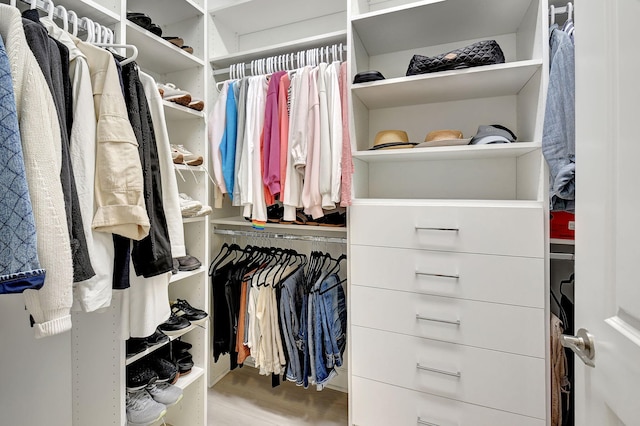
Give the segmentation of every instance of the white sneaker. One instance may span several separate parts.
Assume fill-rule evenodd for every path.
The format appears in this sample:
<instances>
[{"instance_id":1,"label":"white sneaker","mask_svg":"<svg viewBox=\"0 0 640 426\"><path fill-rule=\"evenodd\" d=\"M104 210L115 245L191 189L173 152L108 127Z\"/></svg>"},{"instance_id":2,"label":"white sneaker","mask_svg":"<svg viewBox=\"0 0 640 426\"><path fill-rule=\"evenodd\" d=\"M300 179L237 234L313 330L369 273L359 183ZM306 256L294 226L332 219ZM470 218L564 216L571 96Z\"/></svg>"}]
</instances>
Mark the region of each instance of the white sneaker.
<instances>
[{"instance_id":1,"label":"white sneaker","mask_svg":"<svg viewBox=\"0 0 640 426\"><path fill-rule=\"evenodd\" d=\"M165 405L160 403L153 399L151 395L144 389L133 392L128 392L126 396L126 411L127 421L129 426L145 426L153 423L157 421L165 415L167 411Z\"/></svg>"},{"instance_id":2,"label":"white sneaker","mask_svg":"<svg viewBox=\"0 0 640 426\"><path fill-rule=\"evenodd\" d=\"M179 200L181 211L182 217L191 217L191 215L195 214L201 210L203 206L199 201L195 200L188 195L184 193L179 193Z\"/></svg>"},{"instance_id":3,"label":"white sneaker","mask_svg":"<svg viewBox=\"0 0 640 426\"><path fill-rule=\"evenodd\" d=\"M192 98L190 93L184 90L177 88L174 84L170 83L165 84L157 83L158 89L163 99L169 101L177 103L184 106L188 106L191 102Z\"/></svg>"},{"instance_id":4,"label":"white sneaker","mask_svg":"<svg viewBox=\"0 0 640 426\"><path fill-rule=\"evenodd\" d=\"M173 162L176 164L185 164L191 166L198 166L203 164L203 157L199 155L192 153L188 150L182 145L171 144Z\"/></svg>"},{"instance_id":5,"label":"white sneaker","mask_svg":"<svg viewBox=\"0 0 640 426\"><path fill-rule=\"evenodd\" d=\"M149 395L157 402L166 406L171 406L175 404L181 400L183 396L183 392L181 388L177 386L167 383L156 383L149 385L145 388Z\"/></svg>"}]
</instances>

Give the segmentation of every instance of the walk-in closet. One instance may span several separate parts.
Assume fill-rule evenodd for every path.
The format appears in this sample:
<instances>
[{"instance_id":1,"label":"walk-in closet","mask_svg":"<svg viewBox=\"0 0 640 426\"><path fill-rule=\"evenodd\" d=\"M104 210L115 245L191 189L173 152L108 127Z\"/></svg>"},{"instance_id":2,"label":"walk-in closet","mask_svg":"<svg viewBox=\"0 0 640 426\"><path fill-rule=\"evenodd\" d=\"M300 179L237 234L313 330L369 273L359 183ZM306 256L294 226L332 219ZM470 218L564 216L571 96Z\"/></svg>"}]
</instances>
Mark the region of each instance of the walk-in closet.
<instances>
[{"instance_id":1,"label":"walk-in closet","mask_svg":"<svg viewBox=\"0 0 640 426\"><path fill-rule=\"evenodd\" d=\"M0 132L2 139L0 182L0 426L339 426L433 425L437 426L640 426L640 291L635 278L638 195L637 85L639 0L593 1L581 0L0 0Z\"/></svg>"}]
</instances>

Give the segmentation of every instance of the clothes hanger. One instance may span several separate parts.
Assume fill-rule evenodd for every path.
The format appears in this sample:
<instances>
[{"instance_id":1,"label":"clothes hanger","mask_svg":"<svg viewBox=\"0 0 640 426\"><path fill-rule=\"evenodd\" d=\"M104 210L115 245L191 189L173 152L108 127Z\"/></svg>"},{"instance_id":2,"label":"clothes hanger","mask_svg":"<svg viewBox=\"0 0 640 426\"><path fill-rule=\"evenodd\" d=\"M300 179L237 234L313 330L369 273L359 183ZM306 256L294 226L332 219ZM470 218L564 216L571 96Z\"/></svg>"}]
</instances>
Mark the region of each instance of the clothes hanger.
<instances>
[{"instance_id":1,"label":"clothes hanger","mask_svg":"<svg viewBox=\"0 0 640 426\"><path fill-rule=\"evenodd\" d=\"M87 37L84 42L90 43L93 41L94 37L94 28L93 21L86 17L82 17L79 22L84 22L87 32Z\"/></svg>"},{"instance_id":2,"label":"clothes hanger","mask_svg":"<svg viewBox=\"0 0 640 426\"><path fill-rule=\"evenodd\" d=\"M59 5L54 8L55 10L59 10L60 17L61 21L62 19L63 29L65 32L69 32L69 15L67 10L64 6L60 5Z\"/></svg>"},{"instance_id":3,"label":"clothes hanger","mask_svg":"<svg viewBox=\"0 0 640 426\"><path fill-rule=\"evenodd\" d=\"M78 17L76 13L74 11L70 10L68 13L69 21L71 22L72 26L72 30L71 34L75 37L77 37L78 29Z\"/></svg>"}]
</instances>

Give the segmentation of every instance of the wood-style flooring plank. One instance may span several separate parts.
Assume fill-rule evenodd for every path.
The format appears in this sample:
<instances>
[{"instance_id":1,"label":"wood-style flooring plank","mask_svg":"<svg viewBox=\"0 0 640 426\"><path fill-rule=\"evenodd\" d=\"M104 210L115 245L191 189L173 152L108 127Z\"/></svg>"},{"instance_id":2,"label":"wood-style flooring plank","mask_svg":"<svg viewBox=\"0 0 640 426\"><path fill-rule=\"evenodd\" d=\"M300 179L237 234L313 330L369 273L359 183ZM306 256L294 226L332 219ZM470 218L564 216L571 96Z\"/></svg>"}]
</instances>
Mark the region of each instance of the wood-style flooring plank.
<instances>
[{"instance_id":1,"label":"wood-style flooring plank","mask_svg":"<svg viewBox=\"0 0 640 426\"><path fill-rule=\"evenodd\" d=\"M305 389L289 382L282 384L275 388L271 388L271 378L259 375L256 369L246 366L231 372L208 391L208 426L304 426L308 425L323 426L342 426L348 424L348 397L346 393L328 389L318 392L313 388Z\"/></svg>"}]
</instances>

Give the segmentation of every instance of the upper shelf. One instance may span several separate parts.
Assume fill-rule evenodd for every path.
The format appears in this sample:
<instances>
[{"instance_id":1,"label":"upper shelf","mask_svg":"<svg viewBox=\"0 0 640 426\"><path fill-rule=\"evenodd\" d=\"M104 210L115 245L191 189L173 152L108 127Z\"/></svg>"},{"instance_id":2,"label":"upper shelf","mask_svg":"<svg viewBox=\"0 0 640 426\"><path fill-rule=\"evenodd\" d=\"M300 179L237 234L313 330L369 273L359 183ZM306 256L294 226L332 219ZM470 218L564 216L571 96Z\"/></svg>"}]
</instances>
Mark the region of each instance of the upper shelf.
<instances>
[{"instance_id":1,"label":"upper shelf","mask_svg":"<svg viewBox=\"0 0 640 426\"><path fill-rule=\"evenodd\" d=\"M190 69L199 66L204 66L204 61L197 57L184 51L179 48L137 25L126 21L127 43L133 44L137 47L139 52L136 61L142 68L162 74Z\"/></svg>"},{"instance_id":2,"label":"upper shelf","mask_svg":"<svg viewBox=\"0 0 640 426\"><path fill-rule=\"evenodd\" d=\"M120 21L120 1L101 1L99 2L91 0L66 0L62 1L56 1L55 4L64 6L69 11L73 11L77 14L79 19L85 17L90 19L97 23L107 26L111 25ZM23 0L23 3L30 3L28 2Z\"/></svg>"},{"instance_id":3,"label":"upper shelf","mask_svg":"<svg viewBox=\"0 0 640 426\"><path fill-rule=\"evenodd\" d=\"M297 2L302 4L294 4L289 0L231 0L227 1L209 1L209 12L214 19L222 23L236 33L241 35L312 19L323 16L345 11L347 2L343 0L332 0Z\"/></svg>"},{"instance_id":4,"label":"upper shelf","mask_svg":"<svg viewBox=\"0 0 640 426\"><path fill-rule=\"evenodd\" d=\"M404 5L373 12L366 13L352 17L352 24L369 56L411 49L428 45L435 45L512 33L517 31L530 5L533 0L486 0L480 1L458 0L423 0Z\"/></svg>"},{"instance_id":5,"label":"upper shelf","mask_svg":"<svg viewBox=\"0 0 640 426\"><path fill-rule=\"evenodd\" d=\"M128 0L127 7L130 12L143 12L150 16L154 23L165 25L179 22L191 18L204 15L205 11L204 8L197 4L192 0Z\"/></svg>"},{"instance_id":6,"label":"upper shelf","mask_svg":"<svg viewBox=\"0 0 640 426\"><path fill-rule=\"evenodd\" d=\"M542 66L542 60L528 60L522 61L463 69L396 78L352 85L352 94L356 96L370 109L374 109L421 104L452 101L465 99L513 95L518 94L523 87Z\"/></svg>"},{"instance_id":7,"label":"upper shelf","mask_svg":"<svg viewBox=\"0 0 640 426\"><path fill-rule=\"evenodd\" d=\"M214 70L213 75L227 73L227 69L230 65L240 63L249 63L253 60L273 56L290 53L294 53L298 51L340 43L344 43L344 47L346 47L346 30L344 31L337 31L312 37L304 38L285 43L277 44L258 49L254 49L236 53L213 58L210 62ZM344 56L346 59L346 52Z\"/></svg>"},{"instance_id":8,"label":"upper shelf","mask_svg":"<svg viewBox=\"0 0 640 426\"><path fill-rule=\"evenodd\" d=\"M538 142L518 142L507 144L470 145L443 147L434 147L382 150L359 151L354 153L353 158L370 163L379 162L431 161L452 160L462 160L492 158L515 158L540 149L542 144Z\"/></svg>"}]
</instances>

